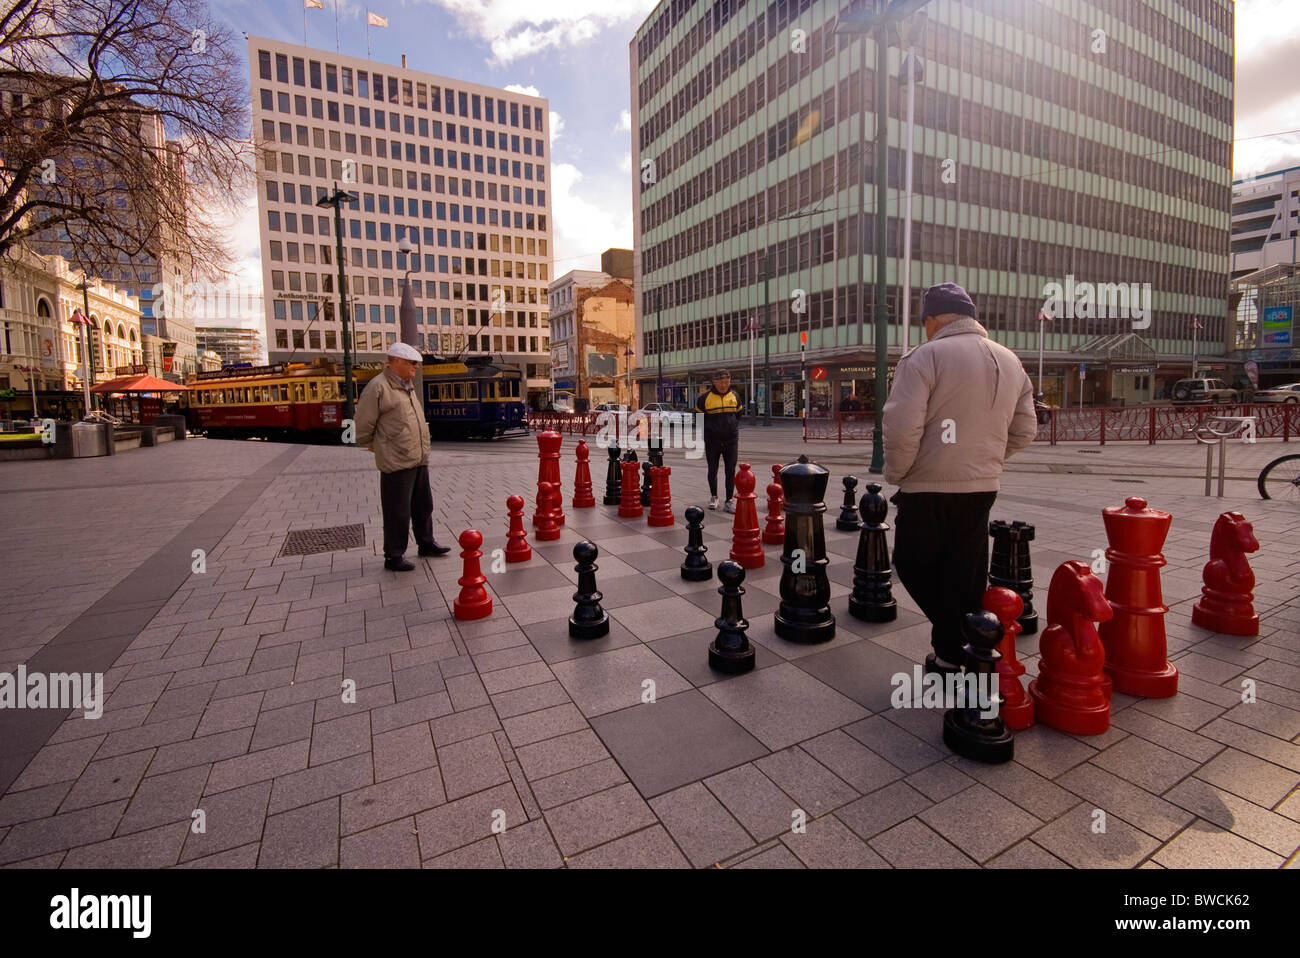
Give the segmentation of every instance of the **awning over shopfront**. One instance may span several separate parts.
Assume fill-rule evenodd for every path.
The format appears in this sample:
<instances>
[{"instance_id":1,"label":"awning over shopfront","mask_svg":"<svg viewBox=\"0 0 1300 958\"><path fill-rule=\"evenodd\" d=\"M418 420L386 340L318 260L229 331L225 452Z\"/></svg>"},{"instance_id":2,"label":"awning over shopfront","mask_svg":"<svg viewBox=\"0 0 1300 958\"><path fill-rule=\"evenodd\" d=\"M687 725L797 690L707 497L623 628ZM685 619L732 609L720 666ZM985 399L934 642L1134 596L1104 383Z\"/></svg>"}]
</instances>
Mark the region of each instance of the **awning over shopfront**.
<instances>
[{"instance_id":1,"label":"awning over shopfront","mask_svg":"<svg viewBox=\"0 0 1300 958\"><path fill-rule=\"evenodd\" d=\"M1156 350L1140 336L1132 332L1105 335L1082 344L1071 351L1079 356L1081 360L1097 363L1104 362L1126 364L1154 363L1158 356Z\"/></svg>"},{"instance_id":2,"label":"awning over shopfront","mask_svg":"<svg viewBox=\"0 0 1300 958\"><path fill-rule=\"evenodd\" d=\"M114 379L91 388L92 393L102 394L115 393L154 393L188 391L187 385L165 381L150 375L135 375Z\"/></svg>"}]
</instances>

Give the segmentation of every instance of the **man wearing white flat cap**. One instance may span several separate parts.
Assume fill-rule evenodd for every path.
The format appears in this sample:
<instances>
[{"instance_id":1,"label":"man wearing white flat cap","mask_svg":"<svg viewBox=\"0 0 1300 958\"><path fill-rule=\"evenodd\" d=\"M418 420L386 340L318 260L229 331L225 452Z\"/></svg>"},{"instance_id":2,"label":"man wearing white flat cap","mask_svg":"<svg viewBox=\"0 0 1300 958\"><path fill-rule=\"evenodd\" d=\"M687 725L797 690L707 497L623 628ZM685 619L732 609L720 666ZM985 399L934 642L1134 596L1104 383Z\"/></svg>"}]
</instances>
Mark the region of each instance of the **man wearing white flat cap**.
<instances>
[{"instance_id":1,"label":"man wearing white flat cap","mask_svg":"<svg viewBox=\"0 0 1300 958\"><path fill-rule=\"evenodd\" d=\"M431 444L422 398L415 393L414 379L422 364L421 354L411 346L398 342L388 348L388 364L364 389L357 406L355 420L357 445L372 449L381 477L380 489L384 528L385 569L408 572L416 567L403 557L408 543L408 530L413 527L420 556L439 556L451 551L434 540L432 520L433 504L428 471Z\"/></svg>"}]
</instances>

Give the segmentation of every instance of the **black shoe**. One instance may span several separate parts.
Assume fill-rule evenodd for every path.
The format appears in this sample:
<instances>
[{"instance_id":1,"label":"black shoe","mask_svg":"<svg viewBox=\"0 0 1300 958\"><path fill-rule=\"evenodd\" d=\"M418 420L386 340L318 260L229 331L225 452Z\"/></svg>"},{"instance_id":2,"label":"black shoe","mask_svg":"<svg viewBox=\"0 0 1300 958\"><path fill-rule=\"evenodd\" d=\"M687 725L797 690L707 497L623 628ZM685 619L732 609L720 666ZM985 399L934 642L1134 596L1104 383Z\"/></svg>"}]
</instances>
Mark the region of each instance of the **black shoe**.
<instances>
[{"instance_id":1,"label":"black shoe","mask_svg":"<svg viewBox=\"0 0 1300 958\"><path fill-rule=\"evenodd\" d=\"M433 557L445 555L451 551L449 547L440 545L435 542L429 546L420 546L417 553L422 557Z\"/></svg>"},{"instance_id":2,"label":"black shoe","mask_svg":"<svg viewBox=\"0 0 1300 958\"><path fill-rule=\"evenodd\" d=\"M411 571L415 569L415 565L402 558L393 559L388 557L384 562L385 569L398 572Z\"/></svg>"},{"instance_id":3,"label":"black shoe","mask_svg":"<svg viewBox=\"0 0 1300 958\"><path fill-rule=\"evenodd\" d=\"M950 674L961 675L963 671L962 666L947 661L932 652L926 655L924 671L942 676Z\"/></svg>"}]
</instances>

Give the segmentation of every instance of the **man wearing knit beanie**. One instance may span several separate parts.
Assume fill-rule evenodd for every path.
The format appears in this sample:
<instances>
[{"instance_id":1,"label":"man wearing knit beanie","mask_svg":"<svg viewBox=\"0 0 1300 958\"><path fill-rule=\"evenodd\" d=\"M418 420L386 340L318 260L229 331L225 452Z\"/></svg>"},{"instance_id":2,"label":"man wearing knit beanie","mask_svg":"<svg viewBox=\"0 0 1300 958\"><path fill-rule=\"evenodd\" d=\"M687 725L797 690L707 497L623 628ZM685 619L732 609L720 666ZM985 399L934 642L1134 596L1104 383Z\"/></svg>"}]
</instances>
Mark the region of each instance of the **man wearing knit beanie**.
<instances>
[{"instance_id":1,"label":"man wearing knit beanie","mask_svg":"<svg viewBox=\"0 0 1300 958\"><path fill-rule=\"evenodd\" d=\"M962 624L966 613L979 611L988 576L988 525L1005 459L1033 441L1037 428L1031 380L1014 352L990 339L971 297L957 284L945 283L930 287L924 294L921 318L928 341L898 361L891 391L882 413L886 480L900 489L891 500L896 506L893 564L903 585L930 621L933 652L926 658L926 671L955 672L964 664Z\"/></svg>"}]
</instances>

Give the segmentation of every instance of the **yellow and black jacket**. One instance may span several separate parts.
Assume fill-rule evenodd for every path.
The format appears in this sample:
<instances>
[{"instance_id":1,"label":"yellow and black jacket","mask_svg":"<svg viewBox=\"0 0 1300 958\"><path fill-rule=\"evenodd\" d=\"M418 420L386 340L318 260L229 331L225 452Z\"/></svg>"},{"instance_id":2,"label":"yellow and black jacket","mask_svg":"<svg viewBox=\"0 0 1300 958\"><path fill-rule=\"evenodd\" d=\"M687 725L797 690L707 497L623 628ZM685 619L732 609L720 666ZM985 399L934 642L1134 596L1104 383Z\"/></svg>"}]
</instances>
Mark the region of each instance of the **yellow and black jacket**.
<instances>
[{"instance_id":1,"label":"yellow and black jacket","mask_svg":"<svg viewBox=\"0 0 1300 958\"><path fill-rule=\"evenodd\" d=\"M720 395L715 389L711 388L696 400L696 410L704 415L704 437L706 441L737 442L742 408L737 394L732 390Z\"/></svg>"}]
</instances>

